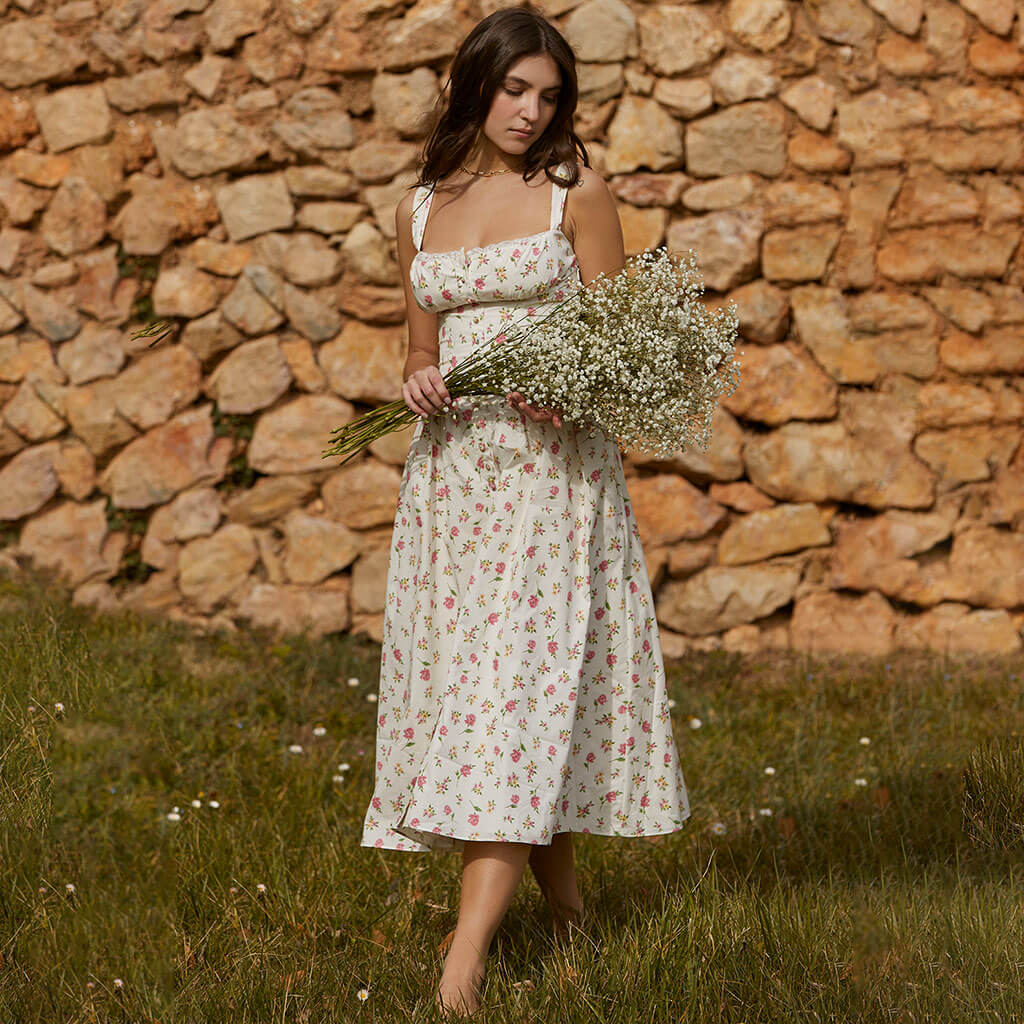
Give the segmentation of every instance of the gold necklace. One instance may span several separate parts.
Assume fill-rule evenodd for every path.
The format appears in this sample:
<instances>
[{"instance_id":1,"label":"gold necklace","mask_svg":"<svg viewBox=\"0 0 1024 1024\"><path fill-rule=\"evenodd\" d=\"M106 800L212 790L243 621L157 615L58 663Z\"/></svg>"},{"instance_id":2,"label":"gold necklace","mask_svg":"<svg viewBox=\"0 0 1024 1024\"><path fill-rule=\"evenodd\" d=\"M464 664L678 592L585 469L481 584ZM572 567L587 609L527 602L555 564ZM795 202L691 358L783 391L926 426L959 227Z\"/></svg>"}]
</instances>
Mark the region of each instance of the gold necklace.
<instances>
[{"instance_id":1,"label":"gold necklace","mask_svg":"<svg viewBox=\"0 0 1024 1024\"><path fill-rule=\"evenodd\" d=\"M511 173L516 169L509 168L490 171L475 171L465 167L464 165L460 165L462 170L469 174L477 176L491 176L503 173Z\"/></svg>"}]
</instances>

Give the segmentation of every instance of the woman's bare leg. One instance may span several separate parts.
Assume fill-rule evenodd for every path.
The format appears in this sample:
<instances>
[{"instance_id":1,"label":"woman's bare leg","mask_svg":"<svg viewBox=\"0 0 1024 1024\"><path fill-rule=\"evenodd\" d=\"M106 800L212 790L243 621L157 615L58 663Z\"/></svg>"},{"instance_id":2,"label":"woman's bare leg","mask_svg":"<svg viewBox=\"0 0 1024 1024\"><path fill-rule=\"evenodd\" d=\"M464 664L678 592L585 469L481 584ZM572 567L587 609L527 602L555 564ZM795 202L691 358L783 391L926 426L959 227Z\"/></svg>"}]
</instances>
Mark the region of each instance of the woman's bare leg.
<instances>
[{"instance_id":1,"label":"woman's bare leg","mask_svg":"<svg viewBox=\"0 0 1024 1024\"><path fill-rule=\"evenodd\" d=\"M456 928L452 937L438 989L437 1000L439 1006L463 1014L473 1012L480 1004L479 989L492 939L507 911L523 874L532 848L530 844L507 842L467 842L464 846L460 907Z\"/></svg>"},{"instance_id":2,"label":"woman's bare leg","mask_svg":"<svg viewBox=\"0 0 1024 1024\"><path fill-rule=\"evenodd\" d=\"M572 832L563 832L555 835L550 846L533 846L530 853L529 864L536 880L551 909L556 933L564 933L567 929L567 921L578 920L583 908L575 871Z\"/></svg>"}]
</instances>

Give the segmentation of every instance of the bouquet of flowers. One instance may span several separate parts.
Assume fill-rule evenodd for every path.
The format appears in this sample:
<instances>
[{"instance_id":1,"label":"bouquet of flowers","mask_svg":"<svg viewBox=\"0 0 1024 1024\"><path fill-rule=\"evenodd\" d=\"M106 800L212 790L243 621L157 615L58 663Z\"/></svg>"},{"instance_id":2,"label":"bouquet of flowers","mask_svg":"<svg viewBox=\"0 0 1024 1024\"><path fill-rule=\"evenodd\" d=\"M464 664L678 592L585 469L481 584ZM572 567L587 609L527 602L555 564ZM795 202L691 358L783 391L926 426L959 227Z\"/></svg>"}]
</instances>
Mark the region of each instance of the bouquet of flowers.
<instances>
[{"instance_id":1,"label":"bouquet of flowers","mask_svg":"<svg viewBox=\"0 0 1024 1024\"><path fill-rule=\"evenodd\" d=\"M710 423L719 395L732 393L739 381L738 365L733 362L738 322L735 303L711 311L698 300L704 289L693 250L684 255L669 254L665 246L630 257L616 275L600 275L587 287L578 289L541 318L520 318L463 360L442 379L451 397L522 394L530 404L559 408L564 422L597 425L623 446L667 457L695 442L705 451L710 439ZM400 399L381 406L332 432L333 443L322 456L346 455L345 463L375 439L415 421L419 417Z\"/></svg>"}]
</instances>

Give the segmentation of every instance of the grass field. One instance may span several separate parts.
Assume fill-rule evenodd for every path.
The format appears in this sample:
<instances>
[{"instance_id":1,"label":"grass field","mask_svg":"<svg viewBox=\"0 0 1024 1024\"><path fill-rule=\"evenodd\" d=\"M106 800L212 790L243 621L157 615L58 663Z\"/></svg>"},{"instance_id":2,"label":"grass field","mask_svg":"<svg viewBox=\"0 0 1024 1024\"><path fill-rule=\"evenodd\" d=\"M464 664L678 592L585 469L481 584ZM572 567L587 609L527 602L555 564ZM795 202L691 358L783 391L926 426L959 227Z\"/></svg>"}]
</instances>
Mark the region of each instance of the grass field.
<instances>
[{"instance_id":1,"label":"grass field","mask_svg":"<svg viewBox=\"0 0 1024 1024\"><path fill-rule=\"evenodd\" d=\"M281 639L249 632L198 635L185 627L128 616L93 616L38 580L0 580L0 1024L145 1021L163 1024L435 1020L433 994L441 963L435 945L455 923L460 857L366 849L357 845L372 784L379 646L363 638ZM590 919L587 931L558 946L548 938L548 914L533 880L527 876L493 945L481 1022L521 1022L1004 1022L1024 1020L1024 862L1020 848L984 848L971 843L961 822L962 770L979 740L1024 733L1021 660L904 655L887 659L754 657L715 652L668 665L676 735L693 812L683 832L653 840L576 836L578 868Z\"/></svg>"}]
</instances>

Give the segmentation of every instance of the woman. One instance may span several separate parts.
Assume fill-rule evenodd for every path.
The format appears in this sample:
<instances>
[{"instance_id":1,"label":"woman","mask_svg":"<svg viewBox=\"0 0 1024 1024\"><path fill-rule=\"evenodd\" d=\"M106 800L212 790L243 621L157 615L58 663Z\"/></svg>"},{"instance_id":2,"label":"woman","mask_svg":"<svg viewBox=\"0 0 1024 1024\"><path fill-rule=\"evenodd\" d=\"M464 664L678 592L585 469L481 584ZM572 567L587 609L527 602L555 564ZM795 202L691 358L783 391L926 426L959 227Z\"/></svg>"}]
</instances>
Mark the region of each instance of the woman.
<instances>
[{"instance_id":1,"label":"woman","mask_svg":"<svg viewBox=\"0 0 1024 1024\"><path fill-rule=\"evenodd\" d=\"M572 831L639 837L679 830L690 812L667 706L664 671L649 581L616 443L596 427L563 424L559 410L532 407L521 394L451 401L442 376L514 319L539 317L576 289L624 266L623 241L615 203L571 126L578 90L572 50L556 29L529 8L499 10L478 23L459 49L424 152L418 188L400 201L396 214L398 254L407 301L410 346L401 394L419 416L404 469L391 545L382 649L375 790L365 817L362 845L410 851L459 850L463 856L461 904L436 997L439 1007L472 1012L479 1003L486 955L528 862L552 910L557 931L583 912L574 869Z\"/></svg>"}]
</instances>

